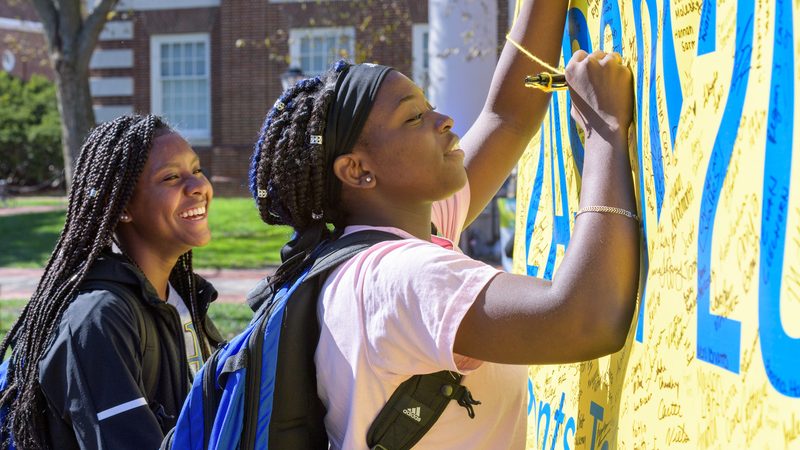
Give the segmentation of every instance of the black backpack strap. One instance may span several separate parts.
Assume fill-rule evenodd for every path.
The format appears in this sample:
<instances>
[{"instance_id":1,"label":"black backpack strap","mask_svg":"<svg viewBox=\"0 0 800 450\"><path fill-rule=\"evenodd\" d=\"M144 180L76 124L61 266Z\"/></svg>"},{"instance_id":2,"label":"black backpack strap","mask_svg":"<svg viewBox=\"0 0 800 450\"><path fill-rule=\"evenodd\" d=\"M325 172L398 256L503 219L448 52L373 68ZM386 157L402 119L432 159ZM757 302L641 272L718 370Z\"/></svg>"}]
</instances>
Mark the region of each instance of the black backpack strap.
<instances>
[{"instance_id":1,"label":"black backpack strap","mask_svg":"<svg viewBox=\"0 0 800 450\"><path fill-rule=\"evenodd\" d=\"M460 405L466 408L470 418L474 418L473 406L481 403L473 399L469 390L461 384L462 375L448 370L429 374L412 376L398 387L374 420L367 433L367 445L372 450L404 450L412 448L430 429L439 418L451 400L455 399Z\"/></svg>"},{"instance_id":2,"label":"black backpack strap","mask_svg":"<svg viewBox=\"0 0 800 450\"><path fill-rule=\"evenodd\" d=\"M402 239L400 236L386 232L374 230L368 230L353 233L343 236L336 240L329 243L323 244L314 262L306 279L309 279L331 271L357 254L377 243L390 240L397 240Z\"/></svg>"},{"instance_id":3,"label":"black backpack strap","mask_svg":"<svg viewBox=\"0 0 800 450\"><path fill-rule=\"evenodd\" d=\"M481 404L472 398L470 391L461 384L462 375L449 371L442 371L436 373L412 376L398 387L384 406L368 430L367 442L370 449L393 450L401 450L410 449L425 435L438 419L452 399L457 400L458 404L466 408L470 418L474 417L473 405ZM319 284L320 288L330 272L341 263L374 244L382 241L401 239L396 235L379 231L372 230L346 235L322 249L309 273L308 278L321 275ZM319 333L318 326L315 335L318 341Z\"/></svg>"},{"instance_id":4,"label":"black backpack strap","mask_svg":"<svg viewBox=\"0 0 800 450\"><path fill-rule=\"evenodd\" d=\"M140 338L140 351L142 355L142 367L155 368L160 364L157 352L158 348L158 339L157 332L154 325L151 320L147 320L144 316L142 301L129 289L121 284L106 280L93 280L82 283L78 291L83 292L101 290L108 291L127 302L136 317ZM157 370L142 370L142 380L145 393L153 392L158 384L159 381L156 376ZM148 344L151 348L148 352Z\"/></svg>"},{"instance_id":5,"label":"black backpack strap","mask_svg":"<svg viewBox=\"0 0 800 450\"><path fill-rule=\"evenodd\" d=\"M330 446L324 425L325 408L317 394L317 382L314 358L320 335L320 327L317 317L317 304L320 291L329 273L341 264L365 249L381 241L401 239L398 235L375 231L362 231L343 236L334 241L321 244L315 251L314 260L305 279L296 289L286 304L282 320L275 376L272 413L269 426L268 447L278 449L326 449ZM271 292L261 286L256 295L272 295L270 299L258 299L262 306L256 314L261 328L254 331L255 341L247 345L251 350L251 359L246 378L255 382L260 381L261 353L260 345L263 341L263 328L272 313L270 309L279 290ZM240 448L249 449L255 446L257 426L255 421L258 411L258 383L246 388L242 437Z\"/></svg>"}]
</instances>

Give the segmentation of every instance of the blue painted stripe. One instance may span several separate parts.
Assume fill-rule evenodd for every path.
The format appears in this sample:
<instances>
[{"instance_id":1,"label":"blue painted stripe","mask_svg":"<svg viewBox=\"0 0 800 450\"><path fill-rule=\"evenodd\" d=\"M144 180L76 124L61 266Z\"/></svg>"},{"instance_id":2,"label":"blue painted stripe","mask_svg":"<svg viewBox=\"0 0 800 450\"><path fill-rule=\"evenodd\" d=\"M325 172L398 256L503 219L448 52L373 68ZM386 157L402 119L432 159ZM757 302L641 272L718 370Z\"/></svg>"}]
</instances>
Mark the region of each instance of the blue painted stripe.
<instances>
[{"instance_id":1,"label":"blue painted stripe","mask_svg":"<svg viewBox=\"0 0 800 450\"><path fill-rule=\"evenodd\" d=\"M649 91L649 138L653 177L656 199L657 222L660 220L665 191L665 187L661 138L657 98L657 80L656 76L657 68L658 10L656 0L645 0L647 4L650 22L651 37ZM644 132L639 121L637 129L640 135ZM641 21L638 21L638 29L642 28ZM639 64L640 70L644 70L643 64Z\"/></svg>"},{"instance_id":2,"label":"blue painted stripe","mask_svg":"<svg viewBox=\"0 0 800 450\"><path fill-rule=\"evenodd\" d=\"M774 388L785 396L800 398L800 369L797 362L800 351L800 338L794 338L788 335L782 325L780 309L782 277L786 236L786 225L789 203L792 158L795 91L792 6L788 0L776 0L772 74L765 157L764 181L762 195L762 209L759 286L759 330L762 358L767 376Z\"/></svg>"},{"instance_id":3,"label":"blue painted stripe","mask_svg":"<svg viewBox=\"0 0 800 450\"><path fill-rule=\"evenodd\" d=\"M564 166L564 156L561 134L560 111L558 99L558 95L553 95L550 114L551 121L550 125L551 131L551 188L553 219L552 234L549 253L543 277L545 279L551 280L554 273L558 245L568 246L570 238L570 229L567 184ZM560 196L561 215L556 214L557 209L556 200ZM559 184L559 196L556 195L556 176L558 176Z\"/></svg>"},{"instance_id":4,"label":"blue painted stripe","mask_svg":"<svg viewBox=\"0 0 800 450\"><path fill-rule=\"evenodd\" d=\"M647 291L647 275L649 268L648 235L647 205L645 196L646 190L643 145L642 146L643 136L641 127L642 121L644 66L641 62L644 54L644 45L642 25L641 1L636 0L632 3L636 27L637 54L639 63L637 73L636 112L637 137L638 178L640 197L640 205L643 239L642 250L642 271L646 274L642 282L635 338L638 342L643 342L643 338L645 319L645 302Z\"/></svg>"},{"instance_id":5,"label":"blue painted stripe","mask_svg":"<svg viewBox=\"0 0 800 450\"><path fill-rule=\"evenodd\" d=\"M612 43L613 51L622 54L623 50L622 27L621 22L619 5L617 0L603 0L602 10L601 14L598 41L600 43L604 41L605 28L609 25L612 35Z\"/></svg>"},{"instance_id":6,"label":"blue painted stripe","mask_svg":"<svg viewBox=\"0 0 800 450\"><path fill-rule=\"evenodd\" d=\"M562 42L562 47L563 57L566 63L571 59L572 53L572 40L577 41L580 49L590 52L592 51L592 43L587 22L583 12L577 8L570 8L564 36ZM572 153L579 174L582 174L583 168L585 150L579 134L577 125L570 115L568 121L568 131ZM568 92L566 107L567 112L570 113L572 107L570 94Z\"/></svg>"},{"instance_id":7,"label":"blue painted stripe","mask_svg":"<svg viewBox=\"0 0 800 450\"><path fill-rule=\"evenodd\" d=\"M674 46L674 37L672 29L671 16L671 0L663 0L663 25L662 40L663 78L664 82L669 125L669 130L671 141L671 149L674 153L676 135L682 110L683 98Z\"/></svg>"},{"instance_id":8,"label":"blue painted stripe","mask_svg":"<svg viewBox=\"0 0 800 450\"><path fill-rule=\"evenodd\" d=\"M697 308L697 358L738 374L740 367L740 322L710 312L710 296L712 240L720 194L730 161L741 119L750 71L752 52L754 3L750 0L738 0L737 5L736 39L734 61L730 88L721 123L712 150L703 188L698 225Z\"/></svg>"},{"instance_id":9,"label":"blue painted stripe","mask_svg":"<svg viewBox=\"0 0 800 450\"><path fill-rule=\"evenodd\" d=\"M538 267L528 264L531 247L531 241L535 227L542 188L543 180L544 146L544 126L542 125L540 129L540 146L538 163L528 207L528 212L526 220L526 224L525 237L526 241L525 246L526 251L525 255L526 261L526 274L529 276L538 276Z\"/></svg>"},{"instance_id":10,"label":"blue painted stripe","mask_svg":"<svg viewBox=\"0 0 800 450\"><path fill-rule=\"evenodd\" d=\"M702 8L700 21L699 25L697 45L697 54L698 56L713 52L716 48L716 0L704 0Z\"/></svg>"}]
</instances>

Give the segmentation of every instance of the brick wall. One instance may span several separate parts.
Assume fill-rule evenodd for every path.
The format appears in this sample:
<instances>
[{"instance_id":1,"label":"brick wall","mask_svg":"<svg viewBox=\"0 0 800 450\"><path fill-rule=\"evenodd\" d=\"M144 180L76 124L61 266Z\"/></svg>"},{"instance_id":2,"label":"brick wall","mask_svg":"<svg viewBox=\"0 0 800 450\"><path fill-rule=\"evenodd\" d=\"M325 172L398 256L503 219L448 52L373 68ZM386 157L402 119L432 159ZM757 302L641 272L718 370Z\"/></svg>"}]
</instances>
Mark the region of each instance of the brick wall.
<instances>
[{"instance_id":1,"label":"brick wall","mask_svg":"<svg viewBox=\"0 0 800 450\"><path fill-rule=\"evenodd\" d=\"M49 63L46 47L45 37L42 32L21 30L12 28L0 28L0 55L9 50L14 55L15 65L9 73L13 76L23 79L27 79L34 74L42 75L52 80L54 75ZM39 18L33 6L26 2L15 2L1 1L0 6L0 17L14 21L39 22ZM0 71L4 70L0 66Z\"/></svg>"},{"instance_id":2,"label":"brick wall","mask_svg":"<svg viewBox=\"0 0 800 450\"><path fill-rule=\"evenodd\" d=\"M134 67L130 69L105 69L92 71L92 76L132 76L134 80L134 94L132 98L120 97L95 98L95 104L111 105L132 104L135 112L148 113L151 108L150 83L150 37L155 34L190 33L200 32L209 33L211 45L211 107L212 141L208 147L195 147L212 179L217 195L249 195L246 186L246 176L251 152L265 114L281 92L280 76L289 66L289 31L294 28L353 26L356 31L356 62L370 61L392 66L411 76L412 58L412 23L428 23L428 2L424 0L389 1L385 0L335 1L272 3L267 0L222 0L219 7L208 8L124 12L116 18L134 21L134 38L126 42L100 41L99 48L132 48L134 53ZM507 20L507 0L498 0L498 39L504 38Z\"/></svg>"},{"instance_id":3,"label":"brick wall","mask_svg":"<svg viewBox=\"0 0 800 450\"><path fill-rule=\"evenodd\" d=\"M411 23L427 22L427 1L387 1L278 3L225 0L220 7L219 75L222 79L219 95L214 97L215 112L214 147L209 165L214 178L216 192L222 195L249 195L246 188L246 176L250 154L265 115L281 92L280 75L288 68L289 32L292 28L355 26L358 62L371 61L394 66L404 73L411 74Z\"/></svg>"}]
</instances>

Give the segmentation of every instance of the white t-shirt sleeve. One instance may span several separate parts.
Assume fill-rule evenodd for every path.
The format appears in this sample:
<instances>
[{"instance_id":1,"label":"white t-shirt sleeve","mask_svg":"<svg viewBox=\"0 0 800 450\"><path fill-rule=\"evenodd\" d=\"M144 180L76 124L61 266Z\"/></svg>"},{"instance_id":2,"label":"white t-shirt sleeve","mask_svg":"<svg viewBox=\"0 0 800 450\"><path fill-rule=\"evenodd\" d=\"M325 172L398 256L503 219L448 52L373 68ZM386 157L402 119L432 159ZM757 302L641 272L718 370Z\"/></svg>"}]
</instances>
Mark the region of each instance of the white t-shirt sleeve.
<instances>
[{"instance_id":1,"label":"white t-shirt sleeve","mask_svg":"<svg viewBox=\"0 0 800 450\"><path fill-rule=\"evenodd\" d=\"M367 358L372 366L394 374L414 374L450 370L466 372L480 365L456 360L453 350L457 331L464 316L485 286L500 271L455 251L444 249L433 244L415 240L405 240L382 244L365 259L361 274L368 282L370 288L363 291L362 313L366 343Z\"/></svg>"}]
</instances>

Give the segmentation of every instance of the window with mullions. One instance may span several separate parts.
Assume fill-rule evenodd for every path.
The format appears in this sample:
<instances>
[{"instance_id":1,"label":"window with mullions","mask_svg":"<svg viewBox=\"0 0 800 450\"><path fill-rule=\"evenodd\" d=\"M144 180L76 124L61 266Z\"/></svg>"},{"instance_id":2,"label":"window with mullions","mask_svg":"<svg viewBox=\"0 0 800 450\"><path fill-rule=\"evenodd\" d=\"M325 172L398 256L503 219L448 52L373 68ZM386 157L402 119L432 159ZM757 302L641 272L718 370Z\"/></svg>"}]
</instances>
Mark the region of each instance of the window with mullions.
<instances>
[{"instance_id":1,"label":"window with mullions","mask_svg":"<svg viewBox=\"0 0 800 450\"><path fill-rule=\"evenodd\" d=\"M151 36L151 77L152 109L154 113L162 115L193 144L206 144L210 143L210 49L208 34L187 34L183 35Z\"/></svg>"},{"instance_id":2,"label":"window with mullions","mask_svg":"<svg viewBox=\"0 0 800 450\"><path fill-rule=\"evenodd\" d=\"M429 28L428 24L413 24L412 31L412 70L414 82L421 88L427 97L429 93L430 82L429 67L429 54L428 50L429 40Z\"/></svg>"},{"instance_id":3,"label":"window with mullions","mask_svg":"<svg viewBox=\"0 0 800 450\"><path fill-rule=\"evenodd\" d=\"M315 76L327 70L332 63L340 59L354 59L355 32L353 27L330 27L326 28L306 28L290 30L290 50L291 66L300 67L306 76Z\"/></svg>"}]
</instances>

